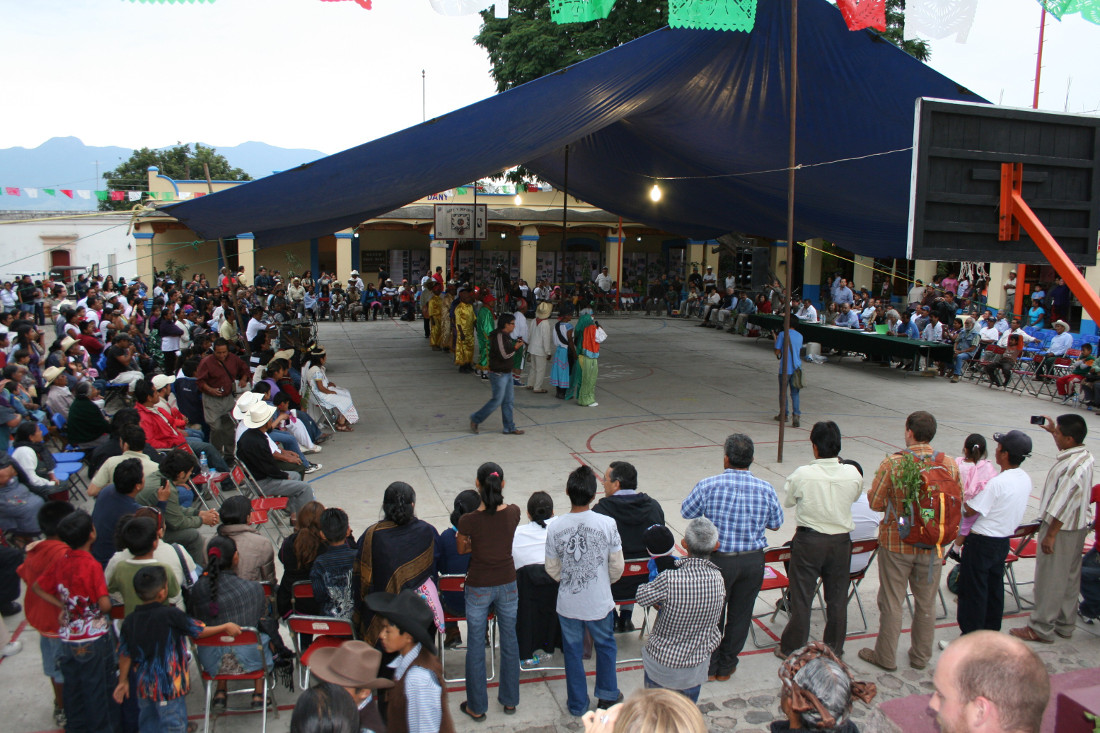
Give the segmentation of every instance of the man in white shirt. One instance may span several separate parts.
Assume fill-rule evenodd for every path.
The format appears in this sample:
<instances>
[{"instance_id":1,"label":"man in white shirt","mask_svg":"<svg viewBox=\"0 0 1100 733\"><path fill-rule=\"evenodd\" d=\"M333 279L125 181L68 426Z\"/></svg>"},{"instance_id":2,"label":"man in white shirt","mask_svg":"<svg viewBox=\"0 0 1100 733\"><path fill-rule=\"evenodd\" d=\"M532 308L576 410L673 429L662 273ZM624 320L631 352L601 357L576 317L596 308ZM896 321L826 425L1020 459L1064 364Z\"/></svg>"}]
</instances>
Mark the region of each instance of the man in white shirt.
<instances>
[{"instance_id":1,"label":"man in white shirt","mask_svg":"<svg viewBox=\"0 0 1100 733\"><path fill-rule=\"evenodd\" d=\"M612 285L612 280L609 275L609 270L607 267L603 267L599 274L595 277L595 282L598 288L605 293L610 292Z\"/></svg>"},{"instance_id":2,"label":"man in white shirt","mask_svg":"<svg viewBox=\"0 0 1100 733\"><path fill-rule=\"evenodd\" d=\"M526 357L526 350L529 338L529 330L528 321L525 315L527 308L527 303L525 299L519 298L516 303L516 309L514 313L515 321L515 326L510 336L517 341L522 340L524 344L523 348L517 349L513 364L513 374L514 386L524 386L522 381L523 367Z\"/></svg>"},{"instance_id":3,"label":"man in white shirt","mask_svg":"<svg viewBox=\"0 0 1100 733\"><path fill-rule=\"evenodd\" d=\"M713 267L709 266L705 268L706 272L703 276L704 291L708 285L716 286L717 282L717 278L713 271Z\"/></svg>"},{"instance_id":4,"label":"man in white shirt","mask_svg":"<svg viewBox=\"0 0 1100 733\"><path fill-rule=\"evenodd\" d=\"M1043 354L1043 360L1036 369L1036 375L1046 374L1050 372L1058 358L1064 357L1068 350L1073 348L1073 337L1069 330L1069 326L1064 320L1058 320L1053 325L1056 334L1052 339L1047 351Z\"/></svg>"},{"instance_id":5,"label":"man in white shirt","mask_svg":"<svg viewBox=\"0 0 1100 733\"><path fill-rule=\"evenodd\" d=\"M979 629L1000 631L1004 602L1003 574L1011 536L1023 519L1033 487L1030 476L1019 467L1032 450L1032 439L1020 430L1013 430L1006 433L994 433L996 445L995 460L1002 472L990 479L983 490L963 504L964 516L978 516L965 540L959 574L957 619L961 633L966 634Z\"/></svg>"},{"instance_id":6,"label":"man in white shirt","mask_svg":"<svg viewBox=\"0 0 1100 733\"><path fill-rule=\"evenodd\" d=\"M1004 307L1007 309L1011 309L1013 307L1017 285L1017 275L1015 271L1010 271L1008 274L1008 278L1003 286L1005 297Z\"/></svg>"},{"instance_id":7,"label":"man in white shirt","mask_svg":"<svg viewBox=\"0 0 1100 733\"><path fill-rule=\"evenodd\" d=\"M991 344L996 342L1000 339L1001 333L996 326L996 320L992 315L984 320L985 326L979 332L979 336L983 345Z\"/></svg>"},{"instance_id":8,"label":"man in white shirt","mask_svg":"<svg viewBox=\"0 0 1100 733\"><path fill-rule=\"evenodd\" d=\"M796 315L799 321L816 323L818 320L818 313L810 298L804 298L801 306Z\"/></svg>"},{"instance_id":9,"label":"man in white shirt","mask_svg":"<svg viewBox=\"0 0 1100 733\"><path fill-rule=\"evenodd\" d=\"M908 304L911 306L919 305L922 301L926 290L922 280L917 279L914 286L908 291Z\"/></svg>"},{"instance_id":10,"label":"man in white shirt","mask_svg":"<svg viewBox=\"0 0 1100 733\"><path fill-rule=\"evenodd\" d=\"M998 347L1007 347L1009 336L1014 334L1020 336L1025 344L1038 340L1024 332L1020 326L1020 322L1018 318L1013 318L1010 323L1010 328L1003 333L997 343Z\"/></svg>"},{"instance_id":11,"label":"man in white shirt","mask_svg":"<svg viewBox=\"0 0 1100 733\"><path fill-rule=\"evenodd\" d=\"M731 290L736 288L736 279L733 273L729 273L725 278L725 287L727 291Z\"/></svg>"},{"instance_id":12,"label":"man in white shirt","mask_svg":"<svg viewBox=\"0 0 1100 733\"><path fill-rule=\"evenodd\" d=\"M938 342L942 341L942 325L939 321L938 313L931 313L929 322L922 331L921 335L921 339L925 341L931 341Z\"/></svg>"}]
</instances>

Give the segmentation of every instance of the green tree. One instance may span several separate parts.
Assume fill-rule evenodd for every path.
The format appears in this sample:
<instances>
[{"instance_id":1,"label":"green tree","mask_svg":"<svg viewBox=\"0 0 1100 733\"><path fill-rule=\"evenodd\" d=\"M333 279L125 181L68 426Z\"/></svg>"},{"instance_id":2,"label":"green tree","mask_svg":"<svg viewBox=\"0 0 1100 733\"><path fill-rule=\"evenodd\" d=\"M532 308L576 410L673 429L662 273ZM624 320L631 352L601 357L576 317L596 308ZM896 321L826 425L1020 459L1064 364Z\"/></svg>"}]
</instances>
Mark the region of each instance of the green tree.
<instances>
[{"instance_id":1,"label":"green tree","mask_svg":"<svg viewBox=\"0 0 1100 733\"><path fill-rule=\"evenodd\" d=\"M204 177L203 163L208 164L212 180L250 181L252 177L242 169L232 167L225 157L217 153L215 148L196 143L193 151L191 144L178 144L172 147L156 150L145 148L134 151L129 159L103 174L110 190L143 191L148 189L147 170L150 166L158 167L161 174L177 180L200 179ZM99 211L128 210L134 205L131 201L99 201Z\"/></svg>"},{"instance_id":2,"label":"green tree","mask_svg":"<svg viewBox=\"0 0 1100 733\"><path fill-rule=\"evenodd\" d=\"M887 29L884 35L897 46L916 59L927 63L931 56L931 48L929 43L922 39L904 39L904 22L905 0L886 0Z\"/></svg>"}]
</instances>

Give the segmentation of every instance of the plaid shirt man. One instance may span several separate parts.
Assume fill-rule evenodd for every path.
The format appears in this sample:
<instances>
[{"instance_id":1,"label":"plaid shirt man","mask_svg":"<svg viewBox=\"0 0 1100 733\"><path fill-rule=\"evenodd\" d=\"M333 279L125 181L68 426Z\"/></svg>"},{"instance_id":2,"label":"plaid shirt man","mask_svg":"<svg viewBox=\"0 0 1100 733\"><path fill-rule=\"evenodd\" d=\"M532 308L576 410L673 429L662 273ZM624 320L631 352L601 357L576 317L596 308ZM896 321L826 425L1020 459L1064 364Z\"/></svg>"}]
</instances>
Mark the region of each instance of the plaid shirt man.
<instances>
[{"instance_id":1,"label":"plaid shirt man","mask_svg":"<svg viewBox=\"0 0 1100 733\"><path fill-rule=\"evenodd\" d=\"M880 465L875 475L871 489L868 493L869 506L876 511L885 512L884 518L879 527L879 539L880 547L893 552L909 555L932 552L928 549L920 549L913 545L902 542L898 533L896 512L900 511L904 498L903 490L893 485L892 476L895 464L903 460L903 454L894 454L887 457ZM909 446L907 450L913 453L915 458L923 460L932 456L936 453L928 443L916 443ZM949 471L954 479L961 484L958 468L954 461L946 461L944 465ZM888 509L892 505L893 510Z\"/></svg>"},{"instance_id":2,"label":"plaid shirt man","mask_svg":"<svg viewBox=\"0 0 1100 733\"><path fill-rule=\"evenodd\" d=\"M719 552L732 553L764 549L767 545L764 532L767 527L778 528L783 524L784 514L774 489L769 483L753 476L749 470L726 469L723 473L699 481L682 504L681 513L685 520L705 516L717 526L720 541Z\"/></svg>"},{"instance_id":3,"label":"plaid shirt man","mask_svg":"<svg viewBox=\"0 0 1100 733\"><path fill-rule=\"evenodd\" d=\"M674 668L691 668L708 661L721 638L719 623L725 600L725 584L718 566L703 558L688 557L677 561L676 569L660 572L652 582L641 585L637 590L636 602L644 607L659 605L660 609L651 635L646 645L646 651L657 663Z\"/></svg>"}]
</instances>

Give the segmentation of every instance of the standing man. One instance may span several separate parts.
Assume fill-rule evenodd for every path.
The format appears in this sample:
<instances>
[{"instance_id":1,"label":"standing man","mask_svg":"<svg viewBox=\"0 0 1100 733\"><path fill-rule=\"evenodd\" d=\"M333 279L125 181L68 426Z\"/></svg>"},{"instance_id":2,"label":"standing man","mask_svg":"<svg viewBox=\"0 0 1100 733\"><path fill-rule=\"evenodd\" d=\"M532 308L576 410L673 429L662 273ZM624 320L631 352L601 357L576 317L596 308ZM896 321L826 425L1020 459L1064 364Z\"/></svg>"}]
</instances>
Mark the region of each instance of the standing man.
<instances>
[{"instance_id":1,"label":"standing man","mask_svg":"<svg viewBox=\"0 0 1100 733\"><path fill-rule=\"evenodd\" d=\"M996 443L995 460L1002 472L988 481L984 489L963 505L964 516L978 516L967 536L963 550L958 581L958 598L957 619L961 633L966 634L982 629L996 631L1001 629L1004 601L1003 577L1006 557L1010 549L1010 538L1022 521L1032 489L1031 477L1019 467L1032 450L1032 439L1018 429L1005 433L995 433L993 437Z\"/></svg>"},{"instance_id":2,"label":"standing man","mask_svg":"<svg viewBox=\"0 0 1100 733\"><path fill-rule=\"evenodd\" d=\"M498 317L496 330L491 331L486 341L486 360L492 394L489 400L476 412L470 416L470 431L476 435L479 431L479 426L499 405L501 409L504 435L523 435L525 431L517 429L513 421L514 386L512 373L515 355L523 345L523 340L513 341L511 335L515 327L515 317L509 313L503 313ZM488 312L488 306L483 306L483 311Z\"/></svg>"},{"instance_id":3,"label":"standing man","mask_svg":"<svg viewBox=\"0 0 1100 733\"><path fill-rule=\"evenodd\" d=\"M880 627L874 648L862 648L858 655L860 659L891 672L897 669L896 658L897 646L901 631L902 609L907 589L912 593L914 606L909 657L910 667L919 670L926 668L932 654L935 619L935 605L940 582L942 564L935 551L904 543L900 538L897 519L905 497L904 489L893 482L894 471L908 453L921 462L931 458L954 480L954 494L961 503L962 496L958 469L954 461L934 452L930 444L936 433L937 424L933 415L924 411L915 411L906 418L904 436L906 450L888 456L877 469L868 497L871 510L887 512L879 529L879 552L877 556L880 585L878 596Z\"/></svg>"},{"instance_id":4,"label":"standing man","mask_svg":"<svg viewBox=\"0 0 1100 733\"><path fill-rule=\"evenodd\" d=\"M243 390L248 384L249 368L236 354L230 354L227 341L219 337L214 343L213 353L202 358L195 375L202 397L205 422L210 426L210 441L227 461L231 461L234 454L234 438L235 426L230 416L235 403L234 388L238 387Z\"/></svg>"},{"instance_id":5,"label":"standing man","mask_svg":"<svg viewBox=\"0 0 1100 733\"><path fill-rule=\"evenodd\" d=\"M625 565L620 538L613 519L590 512L589 507L596 494L596 476L588 466L580 466L569 475L566 490L572 510L548 526L545 549L545 569L548 575L560 582L556 607L561 627L563 652L565 660L568 711L576 717L587 712L589 702L586 676L582 659L585 630L591 635L597 661L594 693L598 700L597 709L608 709L623 698L617 684L615 659L617 647L613 633L613 601L611 584L621 578Z\"/></svg>"},{"instance_id":6,"label":"standing man","mask_svg":"<svg viewBox=\"0 0 1100 733\"><path fill-rule=\"evenodd\" d=\"M783 413L778 414L772 419L786 423L788 411L792 416L791 426L795 428L800 427L800 406L799 399L800 387L795 386L795 372L803 367L800 355L803 344L803 335L792 328L790 332L790 346L785 348L785 333L780 331L775 342L775 355L780 360L779 373L779 384L781 392L789 388L790 392L790 400ZM783 351L787 350L786 374L783 370Z\"/></svg>"},{"instance_id":7,"label":"standing man","mask_svg":"<svg viewBox=\"0 0 1100 733\"><path fill-rule=\"evenodd\" d=\"M637 469L631 464L623 461L615 461L610 464L601 479L605 495L591 510L614 519L621 541L624 557L631 560L649 557L643 535L651 525L666 523L663 510L658 502L650 496L637 491L638 479ZM633 601L639 585L646 580L646 576L634 576L622 579L612 586L612 594L616 601ZM623 605L615 622L616 632L629 632L635 629L632 621L633 603Z\"/></svg>"},{"instance_id":8,"label":"standing man","mask_svg":"<svg viewBox=\"0 0 1100 733\"><path fill-rule=\"evenodd\" d=\"M1085 420L1079 414L1064 414L1053 420L1049 417L1044 418L1043 428L1052 435L1059 452L1046 477L1039 506L1041 525L1037 535L1041 549L1036 558L1034 598L1035 606L1025 627L1011 630L1010 634L1026 641L1052 643L1055 635L1067 639L1071 638L1075 627L1078 597L1081 583L1082 549L1092 516L1090 500L1093 481L1094 458L1083 445L1087 432Z\"/></svg>"},{"instance_id":9,"label":"standing man","mask_svg":"<svg viewBox=\"0 0 1100 733\"><path fill-rule=\"evenodd\" d=\"M707 678L725 682L736 670L738 656L747 638L754 604L763 582L764 568L765 529L777 531L783 523L783 512L773 487L768 483L752 475L750 468L754 455L754 446L750 436L732 433L724 442L723 473L699 481L682 504L681 515L685 520L705 516L718 527L719 547L710 560L720 568L725 583L726 601L723 618L718 626L723 630L721 642L711 657Z\"/></svg>"},{"instance_id":10,"label":"standing man","mask_svg":"<svg viewBox=\"0 0 1100 733\"><path fill-rule=\"evenodd\" d=\"M1006 282L1003 284L1003 288L1005 296L1005 300L1002 309L1006 312L1011 313L1015 306L1015 297L1017 286L1017 273L1014 271L1009 271Z\"/></svg>"},{"instance_id":11,"label":"standing man","mask_svg":"<svg viewBox=\"0 0 1100 733\"><path fill-rule=\"evenodd\" d=\"M811 605L818 578L823 582L826 607L826 622L823 639L838 657L842 655L846 632L851 546L850 533L855 530L851 507L862 494L862 476L856 467L838 461L842 441L839 427L832 420L814 423L810 437L815 461L795 470L786 481L784 507L795 507L797 527L792 543L789 570L790 617L774 654L783 660L808 643Z\"/></svg>"}]
</instances>

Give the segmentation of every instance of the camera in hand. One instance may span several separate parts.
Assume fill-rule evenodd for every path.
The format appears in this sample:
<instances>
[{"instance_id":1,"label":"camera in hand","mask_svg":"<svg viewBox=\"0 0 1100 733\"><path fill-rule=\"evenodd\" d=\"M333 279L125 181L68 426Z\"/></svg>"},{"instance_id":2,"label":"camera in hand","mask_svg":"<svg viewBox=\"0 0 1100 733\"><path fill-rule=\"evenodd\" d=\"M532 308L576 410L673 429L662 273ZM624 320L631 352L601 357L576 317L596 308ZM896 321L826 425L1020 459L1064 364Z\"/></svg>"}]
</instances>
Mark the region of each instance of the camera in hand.
<instances>
[{"instance_id":1,"label":"camera in hand","mask_svg":"<svg viewBox=\"0 0 1100 733\"><path fill-rule=\"evenodd\" d=\"M1030 423L1034 425L1045 425L1045 416L1031 416Z\"/></svg>"}]
</instances>

